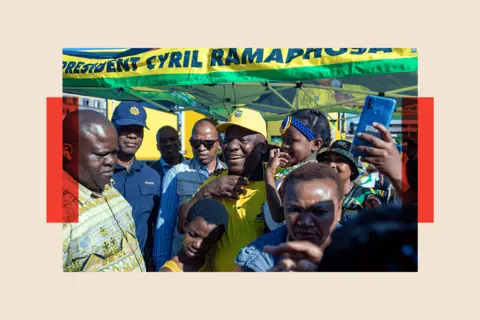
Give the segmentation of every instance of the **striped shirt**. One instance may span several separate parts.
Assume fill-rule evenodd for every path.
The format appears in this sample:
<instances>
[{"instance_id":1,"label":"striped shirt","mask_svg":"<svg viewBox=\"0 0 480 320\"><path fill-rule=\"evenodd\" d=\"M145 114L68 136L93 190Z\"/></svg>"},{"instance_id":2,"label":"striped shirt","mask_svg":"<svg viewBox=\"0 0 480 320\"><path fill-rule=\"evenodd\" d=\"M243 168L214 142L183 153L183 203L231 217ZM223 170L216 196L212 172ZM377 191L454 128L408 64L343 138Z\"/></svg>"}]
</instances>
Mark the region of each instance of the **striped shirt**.
<instances>
[{"instance_id":1,"label":"striped shirt","mask_svg":"<svg viewBox=\"0 0 480 320\"><path fill-rule=\"evenodd\" d=\"M132 208L116 189L110 184L105 186L101 194L96 194L79 183L64 171L63 186L63 205L66 212L78 210L78 223L63 223L63 270L71 272L86 271L145 271L146 269L142 254L135 234L135 225L132 216Z\"/></svg>"},{"instance_id":2,"label":"striped shirt","mask_svg":"<svg viewBox=\"0 0 480 320\"><path fill-rule=\"evenodd\" d=\"M159 173L161 179L160 181L161 183L165 175L173 166L170 166L163 158L159 158L161 159L151 164L150 167ZM181 157L181 162L179 163L184 163L190 160L182 156Z\"/></svg>"}]
</instances>

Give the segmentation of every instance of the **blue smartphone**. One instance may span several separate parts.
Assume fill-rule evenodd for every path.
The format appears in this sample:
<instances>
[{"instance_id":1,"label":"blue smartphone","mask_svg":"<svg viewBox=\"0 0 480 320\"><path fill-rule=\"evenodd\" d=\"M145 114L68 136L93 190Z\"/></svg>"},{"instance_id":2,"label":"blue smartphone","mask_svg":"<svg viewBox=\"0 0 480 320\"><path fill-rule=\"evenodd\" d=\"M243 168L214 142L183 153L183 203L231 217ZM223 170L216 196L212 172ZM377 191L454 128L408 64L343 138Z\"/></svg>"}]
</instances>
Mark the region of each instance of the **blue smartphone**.
<instances>
[{"instance_id":1,"label":"blue smartphone","mask_svg":"<svg viewBox=\"0 0 480 320\"><path fill-rule=\"evenodd\" d=\"M381 124L387 128L389 127L396 105L396 100L378 96L368 95L365 100L359 122L351 145L350 152L356 157L368 157L369 155L355 149L354 146L371 146L370 143L356 136L359 133L366 133L377 137L381 139L383 138L380 132L372 126L374 122Z\"/></svg>"}]
</instances>

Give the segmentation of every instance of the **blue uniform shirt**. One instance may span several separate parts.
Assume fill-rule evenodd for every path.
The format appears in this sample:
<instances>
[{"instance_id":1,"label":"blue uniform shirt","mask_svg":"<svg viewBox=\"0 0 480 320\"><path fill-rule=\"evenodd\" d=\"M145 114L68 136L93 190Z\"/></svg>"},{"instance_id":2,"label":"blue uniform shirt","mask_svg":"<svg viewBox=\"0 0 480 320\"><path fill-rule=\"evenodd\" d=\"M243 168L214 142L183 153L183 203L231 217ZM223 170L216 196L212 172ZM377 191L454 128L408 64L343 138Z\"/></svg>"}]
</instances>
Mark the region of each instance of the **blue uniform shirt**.
<instances>
[{"instance_id":1,"label":"blue uniform shirt","mask_svg":"<svg viewBox=\"0 0 480 320\"><path fill-rule=\"evenodd\" d=\"M148 234L148 220L152 212L156 202L158 202L161 192L161 185L159 173L142 162L135 159L129 170L119 164L116 166L113 177L115 182L114 186L122 195L132 207L132 215L135 223L136 235L143 254Z\"/></svg>"}]
</instances>

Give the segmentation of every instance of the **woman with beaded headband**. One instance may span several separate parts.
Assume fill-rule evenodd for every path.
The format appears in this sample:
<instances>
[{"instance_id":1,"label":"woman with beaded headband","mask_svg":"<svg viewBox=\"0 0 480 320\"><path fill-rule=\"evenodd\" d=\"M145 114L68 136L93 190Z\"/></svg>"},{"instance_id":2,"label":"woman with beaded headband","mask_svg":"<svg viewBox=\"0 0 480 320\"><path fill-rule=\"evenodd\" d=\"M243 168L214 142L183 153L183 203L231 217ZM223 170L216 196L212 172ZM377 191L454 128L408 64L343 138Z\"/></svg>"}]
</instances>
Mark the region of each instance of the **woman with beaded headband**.
<instances>
[{"instance_id":1,"label":"woman with beaded headband","mask_svg":"<svg viewBox=\"0 0 480 320\"><path fill-rule=\"evenodd\" d=\"M267 203L265 203L263 208L265 219L268 229L273 230L284 224L284 216L282 204L278 191L286 175L306 163L316 161L316 156L320 150L329 146L331 142L331 134L330 125L327 116L323 112L313 109L302 109L294 112L285 118L280 128L280 132L283 140L281 149L274 149L270 151L268 165L266 171Z\"/></svg>"}]
</instances>

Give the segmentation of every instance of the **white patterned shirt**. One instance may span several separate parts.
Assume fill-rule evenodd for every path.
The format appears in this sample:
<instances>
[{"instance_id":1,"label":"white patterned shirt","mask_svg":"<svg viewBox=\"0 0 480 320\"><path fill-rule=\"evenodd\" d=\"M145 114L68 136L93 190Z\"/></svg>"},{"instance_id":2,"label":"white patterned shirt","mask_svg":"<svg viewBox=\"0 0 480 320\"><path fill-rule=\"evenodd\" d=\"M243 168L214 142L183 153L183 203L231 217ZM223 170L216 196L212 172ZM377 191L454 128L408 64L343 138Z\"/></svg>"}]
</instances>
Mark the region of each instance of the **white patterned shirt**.
<instances>
[{"instance_id":1,"label":"white patterned shirt","mask_svg":"<svg viewBox=\"0 0 480 320\"><path fill-rule=\"evenodd\" d=\"M101 272L116 271L135 271L142 272L146 271L144 260L135 235L135 226L132 214L132 208L116 189L110 184L106 185L101 194L96 194L79 183L64 171L63 176L63 202L64 214L78 210L78 223L63 223L63 268L64 272L93 271Z\"/></svg>"}]
</instances>

